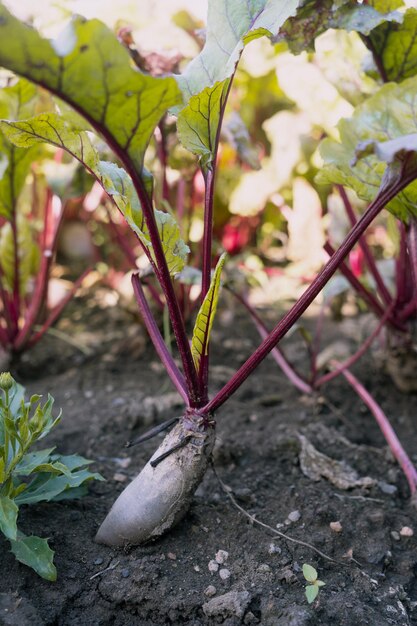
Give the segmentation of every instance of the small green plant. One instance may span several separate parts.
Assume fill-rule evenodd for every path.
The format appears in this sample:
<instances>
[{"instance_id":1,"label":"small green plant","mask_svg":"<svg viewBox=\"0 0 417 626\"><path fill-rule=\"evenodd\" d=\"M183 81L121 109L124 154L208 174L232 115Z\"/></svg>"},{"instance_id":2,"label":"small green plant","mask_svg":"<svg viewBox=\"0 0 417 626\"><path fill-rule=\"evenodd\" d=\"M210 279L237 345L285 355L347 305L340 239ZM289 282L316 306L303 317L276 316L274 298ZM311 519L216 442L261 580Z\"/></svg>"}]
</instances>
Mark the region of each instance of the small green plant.
<instances>
[{"instance_id":1,"label":"small green plant","mask_svg":"<svg viewBox=\"0 0 417 626\"><path fill-rule=\"evenodd\" d=\"M309 604L313 603L317 597L319 593L320 587L325 585L324 581L318 580L318 574L315 568L310 565L306 563L304 563L302 569L305 580L309 583L305 588L305 593L307 600Z\"/></svg>"},{"instance_id":2,"label":"small green plant","mask_svg":"<svg viewBox=\"0 0 417 626\"><path fill-rule=\"evenodd\" d=\"M41 404L39 395L34 395L26 402L24 396L26 390L15 382L10 373L0 373L0 456L0 530L10 543L11 550L18 560L36 571L41 577L52 581L56 580L57 573L53 560L54 552L50 549L47 540L33 535L27 536L17 528L17 522L20 505L37 503L42 501L61 500L80 497L86 493L86 483L94 479L103 480L99 474L90 472L86 467L91 461L77 455L62 456L53 452L55 448L29 451L38 440L43 439L60 420L61 414L54 418L52 412L54 400L49 394L45 404Z\"/></svg>"}]
</instances>

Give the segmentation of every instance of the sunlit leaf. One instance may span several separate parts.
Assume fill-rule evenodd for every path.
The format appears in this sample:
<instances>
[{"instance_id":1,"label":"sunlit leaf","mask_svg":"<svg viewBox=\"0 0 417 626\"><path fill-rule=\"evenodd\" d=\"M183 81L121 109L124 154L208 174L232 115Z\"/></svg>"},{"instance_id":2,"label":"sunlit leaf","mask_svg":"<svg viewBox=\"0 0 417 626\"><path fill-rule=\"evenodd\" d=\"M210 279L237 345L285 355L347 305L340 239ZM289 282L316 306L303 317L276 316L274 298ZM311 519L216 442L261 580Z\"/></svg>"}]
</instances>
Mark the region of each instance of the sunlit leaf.
<instances>
[{"instance_id":1,"label":"sunlit leaf","mask_svg":"<svg viewBox=\"0 0 417 626\"><path fill-rule=\"evenodd\" d=\"M38 33L15 18L4 6L0 4L0 65L42 85L71 105L101 131L112 146L116 145L128 153L138 170L142 169L144 152L155 127L167 109L180 101L180 94L174 78L156 78L140 73L132 65L129 53L120 43L111 30L98 20L88 20L76 15L58 39L52 41L44 38Z\"/></svg>"},{"instance_id":2,"label":"sunlit leaf","mask_svg":"<svg viewBox=\"0 0 417 626\"><path fill-rule=\"evenodd\" d=\"M43 578L50 581L55 581L57 577L56 569L53 563L54 552L49 547L47 540L36 536L26 536L19 532L19 539L10 541L11 546L11 550L17 559L22 563L32 568Z\"/></svg>"},{"instance_id":3,"label":"sunlit leaf","mask_svg":"<svg viewBox=\"0 0 417 626\"><path fill-rule=\"evenodd\" d=\"M100 183L113 200L139 238L143 245L153 254L149 233L138 197L133 186L132 180L125 170L110 162L100 161L99 156L91 141L88 132L75 130L56 113L47 113L18 123L4 120L0 122L0 127L5 135L16 145L20 147L28 147L40 142L45 142L64 149L72 156L81 162L86 168ZM184 266L189 250L181 238L178 225L170 214L155 210L155 217L169 269L172 275L178 273Z\"/></svg>"},{"instance_id":4,"label":"sunlit leaf","mask_svg":"<svg viewBox=\"0 0 417 626\"><path fill-rule=\"evenodd\" d=\"M189 64L182 75L176 77L183 94L185 106L179 114L178 125L180 140L185 147L200 157L202 168L210 167L213 159L216 145L216 137L226 99L230 81L245 45L254 39L265 35L271 37L277 34L280 27L289 16L294 14L299 0L253 0L243 3L239 0L212 0L209 4L206 41L202 51Z\"/></svg>"},{"instance_id":5,"label":"sunlit leaf","mask_svg":"<svg viewBox=\"0 0 417 626\"><path fill-rule=\"evenodd\" d=\"M387 22L401 22L403 16L400 12L390 9L383 10L382 6L378 8L366 3L359 3L353 0L303 0L295 16L288 19L282 27L280 38L285 40L293 53L298 54L304 50L313 50L315 39L328 29L344 29L348 31L355 31L367 36L374 28Z\"/></svg>"},{"instance_id":6,"label":"sunlit leaf","mask_svg":"<svg viewBox=\"0 0 417 626\"><path fill-rule=\"evenodd\" d=\"M417 133L417 119L415 113L415 102L417 95L417 82L412 78L398 84L393 83L385 85L373 96L357 107L352 118L341 120L339 124L340 141L325 139L321 145L320 151L324 161L324 166L317 176L317 182L338 183L351 187L363 200L372 201L381 185L387 166L369 147L382 145L386 151L387 147L385 143ZM388 204L387 208L405 222L409 213L417 215L417 182L414 181ZM369 154L357 160L356 152L358 146L367 145ZM400 158L402 139L398 151L393 150L397 144L388 144L388 152Z\"/></svg>"},{"instance_id":7,"label":"sunlit leaf","mask_svg":"<svg viewBox=\"0 0 417 626\"><path fill-rule=\"evenodd\" d=\"M0 495L0 531L4 534L7 539L12 540L16 539L17 535L17 524L18 508L14 501L8 497Z\"/></svg>"},{"instance_id":8,"label":"sunlit leaf","mask_svg":"<svg viewBox=\"0 0 417 626\"><path fill-rule=\"evenodd\" d=\"M417 8L411 8L406 11L402 24L385 22L372 32L369 38L372 50L381 60L385 75L385 79L389 81L400 81L415 75L417 72Z\"/></svg>"},{"instance_id":9,"label":"sunlit leaf","mask_svg":"<svg viewBox=\"0 0 417 626\"><path fill-rule=\"evenodd\" d=\"M24 215L19 213L16 220L17 226L17 254L19 261L18 272L20 289L22 293L26 293L27 285L29 278L37 273L39 262L39 249L34 240L34 235L29 221ZM13 229L10 222L6 222L0 230L0 261L4 276L4 285L9 291L13 290L15 282L15 247Z\"/></svg>"},{"instance_id":10,"label":"sunlit leaf","mask_svg":"<svg viewBox=\"0 0 417 626\"><path fill-rule=\"evenodd\" d=\"M318 574L315 568L309 564L305 563L302 568L303 574L305 579L309 582L315 582L317 579Z\"/></svg>"},{"instance_id":11,"label":"sunlit leaf","mask_svg":"<svg viewBox=\"0 0 417 626\"><path fill-rule=\"evenodd\" d=\"M210 287L199 310L196 320L193 333L191 348L192 354L197 371L199 370L201 357L207 353L211 330L217 308L221 281L221 274L226 258L225 252L220 258L215 269L211 282Z\"/></svg>"},{"instance_id":12,"label":"sunlit leaf","mask_svg":"<svg viewBox=\"0 0 417 626\"><path fill-rule=\"evenodd\" d=\"M316 599L319 592L319 587L316 585L307 585L305 591L306 597L309 604L311 604Z\"/></svg>"}]
</instances>

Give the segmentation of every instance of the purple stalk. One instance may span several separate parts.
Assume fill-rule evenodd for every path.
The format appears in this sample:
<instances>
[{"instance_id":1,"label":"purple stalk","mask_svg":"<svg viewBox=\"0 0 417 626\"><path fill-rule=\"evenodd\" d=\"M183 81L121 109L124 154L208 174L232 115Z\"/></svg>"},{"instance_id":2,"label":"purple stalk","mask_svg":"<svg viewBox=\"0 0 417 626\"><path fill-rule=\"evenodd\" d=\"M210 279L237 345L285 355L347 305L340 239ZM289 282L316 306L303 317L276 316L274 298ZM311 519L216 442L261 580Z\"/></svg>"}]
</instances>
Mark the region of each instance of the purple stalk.
<instances>
[{"instance_id":1,"label":"purple stalk","mask_svg":"<svg viewBox=\"0 0 417 626\"><path fill-rule=\"evenodd\" d=\"M286 358L278 346L275 346L270 353L278 365L289 380L297 389L303 393L309 394L313 392L313 388L300 376L286 359ZM262 320L254 309L247 300L229 287L228 289L233 295L246 309L250 315L262 339L266 339L269 335L269 331Z\"/></svg>"},{"instance_id":2,"label":"purple stalk","mask_svg":"<svg viewBox=\"0 0 417 626\"><path fill-rule=\"evenodd\" d=\"M375 281L378 292L383 302L388 306L392 303L392 297L388 290L376 265L375 260L364 236L359 239L359 245L363 253L370 272ZM351 223L352 227L356 224L357 220L352 206L343 186L339 185L338 188L345 207L346 212Z\"/></svg>"},{"instance_id":3,"label":"purple stalk","mask_svg":"<svg viewBox=\"0 0 417 626\"><path fill-rule=\"evenodd\" d=\"M389 201L416 178L416 172L410 171L403 174L401 179L387 187L385 186L347 236L342 244L315 279L292 308L287 313L282 320L278 323L270 334L228 382L202 410L208 414L213 413L239 388L246 379L262 361L277 343L288 331L304 312L336 271L343 260L353 247L369 225Z\"/></svg>"},{"instance_id":4,"label":"purple stalk","mask_svg":"<svg viewBox=\"0 0 417 626\"><path fill-rule=\"evenodd\" d=\"M202 303L210 287L211 277L213 218L214 185L215 177L215 164L213 161L212 169L208 169L204 176L205 182L204 221L203 244L202 274L201 299ZM201 394L206 403L208 399L208 375L209 359L208 350L203 349L201 356L199 374L199 381ZM215 152L217 154L217 145Z\"/></svg>"},{"instance_id":5,"label":"purple stalk","mask_svg":"<svg viewBox=\"0 0 417 626\"><path fill-rule=\"evenodd\" d=\"M372 333L356 352L346 360L339 364L338 368L335 369L322 376L315 381L314 387L317 388L332 380L346 369L351 367L369 348L382 329L391 312L393 305L387 310Z\"/></svg>"},{"instance_id":6,"label":"purple stalk","mask_svg":"<svg viewBox=\"0 0 417 626\"><path fill-rule=\"evenodd\" d=\"M3 284L2 280L4 273L2 266L0 261L0 296L2 301L3 307L3 314L7 329L8 340L12 342L12 325L10 313L10 303L9 296Z\"/></svg>"},{"instance_id":7,"label":"purple stalk","mask_svg":"<svg viewBox=\"0 0 417 626\"><path fill-rule=\"evenodd\" d=\"M369 393L349 370L342 370L342 373L352 387L373 414L393 454L403 471L407 479L410 489L412 495L416 493L417 487L417 472L409 457L400 442L387 417L382 409ZM334 361L335 366L341 366L338 362Z\"/></svg>"},{"instance_id":8,"label":"purple stalk","mask_svg":"<svg viewBox=\"0 0 417 626\"><path fill-rule=\"evenodd\" d=\"M188 407L189 402L184 379L167 348L147 302L138 274L132 274L132 282L135 295L143 320L153 344L173 383Z\"/></svg>"}]
</instances>

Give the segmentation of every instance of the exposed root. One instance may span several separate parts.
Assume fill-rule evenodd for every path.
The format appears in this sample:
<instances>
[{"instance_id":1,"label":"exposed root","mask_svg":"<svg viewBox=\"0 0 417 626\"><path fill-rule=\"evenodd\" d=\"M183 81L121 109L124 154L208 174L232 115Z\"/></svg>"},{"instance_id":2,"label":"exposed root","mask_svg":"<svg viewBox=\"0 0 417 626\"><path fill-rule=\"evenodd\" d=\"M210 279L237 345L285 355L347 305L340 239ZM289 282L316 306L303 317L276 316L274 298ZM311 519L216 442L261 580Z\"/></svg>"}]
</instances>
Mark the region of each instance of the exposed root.
<instances>
[{"instance_id":1,"label":"exposed root","mask_svg":"<svg viewBox=\"0 0 417 626\"><path fill-rule=\"evenodd\" d=\"M120 495L100 527L95 538L96 542L114 546L122 546L128 543L138 545L160 536L172 528L186 513L195 490L199 484L206 470L213 447L215 437L213 428L204 429L202 424L195 424L192 433L189 428L190 421L181 420L167 435L152 457L139 474L125 489ZM155 460L158 464L153 467Z\"/></svg>"}]
</instances>

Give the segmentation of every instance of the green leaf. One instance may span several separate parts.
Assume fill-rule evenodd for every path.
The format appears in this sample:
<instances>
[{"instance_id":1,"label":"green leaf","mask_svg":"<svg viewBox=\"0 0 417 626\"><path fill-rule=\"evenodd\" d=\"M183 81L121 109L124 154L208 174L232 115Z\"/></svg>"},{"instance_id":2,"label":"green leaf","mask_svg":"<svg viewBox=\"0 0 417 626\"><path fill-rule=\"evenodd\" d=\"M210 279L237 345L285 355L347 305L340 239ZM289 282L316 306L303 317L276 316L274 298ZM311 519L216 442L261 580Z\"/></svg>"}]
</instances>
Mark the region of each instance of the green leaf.
<instances>
[{"instance_id":1,"label":"green leaf","mask_svg":"<svg viewBox=\"0 0 417 626\"><path fill-rule=\"evenodd\" d=\"M38 147L32 147L30 151L19 149L9 143L6 137L0 134L0 149L2 160L0 171L0 216L10 220L16 209L18 198L23 186L31 164L39 152ZM0 89L0 117L17 120L34 115L37 103L37 87L24 80L20 80L14 86ZM0 256L3 262L3 256Z\"/></svg>"},{"instance_id":2,"label":"green leaf","mask_svg":"<svg viewBox=\"0 0 417 626\"><path fill-rule=\"evenodd\" d=\"M320 580L316 580L315 583L316 586L319 587L325 586L325 583L324 582Z\"/></svg>"},{"instance_id":3,"label":"green leaf","mask_svg":"<svg viewBox=\"0 0 417 626\"><path fill-rule=\"evenodd\" d=\"M75 130L61 117L56 113L46 113L34 118L18 122L0 121L0 128L15 145L23 147L29 147L35 143L46 142L66 150L69 154L82 163L91 174L95 177L115 203L146 249L153 255L153 250L140 203L131 179L125 170L110 162L100 161L98 154L86 132ZM181 238L179 228L175 220L170 214L155 210L155 216L169 270L172 275L181 271L188 255L189 249Z\"/></svg>"},{"instance_id":4,"label":"green leaf","mask_svg":"<svg viewBox=\"0 0 417 626\"><path fill-rule=\"evenodd\" d=\"M195 154L200 157L201 168L206 169L211 166L214 157L217 140L217 133L222 111L225 106L230 80L225 81L216 83L213 87L207 87L200 93L191 97L186 107L179 113L177 122L178 136L183 146Z\"/></svg>"},{"instance_id":5,"label":"green leaf","mask_svg":"<svg viewBox=\"0 0 417 626\"><path fill-rule=\"evenodd\" d=\"M293 53L298 54L305 50L314 50L315 39L322 33L331 28L357 32L363 35L367 35L378 26L390 22L401 22L403 16L400 12L385 8L373 6L364 3L360 4L353 0L307 0L302 2L295 16L288 19L282 27L279 39L284 39Z\"/></svg>"},{"instance_id":6,"label":"green leaf","mask_svg":"<svg viewBox=\"0 0 417 626\"><path fill-rule=\"evenodd\" d=\"M184 98L184 107L178 117L178 130L181 143L189 150L201 158L202 169L210 168L217 148L217 135L227 97L230 82L245 45L254 39L265 35L271 37L278 34L279 28L290 15L294 14L299 0L250 0L244 3L239 0L210 0L208 12L206 42L200 54L191 61L182 75L176 77Z\"/></svg>"},{"instance_id":7,"label":"green leaf","mask_svg":"<svg viewBox=\"0 0 417 626\"><path fill-rule=\"evenodd\" d=\"M86 469L80 469L67 475L53 476L46 474L38 474L29 484L25 491L14 499L18 505L25 504L31 504L43 501L50 501L54 499L62 493L79 487L92 480L103 480L99 473L93 473Z\"/></svg>"},{"instance_id":8,"label":"green leaf","mask_svg":"<svg viewBox=\"0 0 417 626\"><path fill-rule=\"evenodd\" d=\"M180 95L175 79L170 77L156 78L142 74L133 67L129 53L119 42L114 33L98 20L87 20L79 16L74 17L60 36L52 41L42 37L33 29L20 22L4 6L0 4L0 65L42 85L64 100L87 118L90 123L101 131L112 145L116 144L130 156L139 172L142 168L144 153L155 127L167 109L180 101Z\"/></svg>"},{"instance_id":9,"label":"green leaf","mask_svg":"<svg viewBox=\"0 0 417 626\"><path fill-rule=\"evenodd\" d=\"M19 539L10 541L11 546L11 550L17 559L22 563L30 567L43 578L50 581L55 581L57 577L57 572L53 562L54 552L49 547L47 540L36 536L28 537L19 532Z\"/></svg>"},{"instance_id":10,"label":"green leaf","mask_svg":"<svg viewBox=\"0 0 417 626\"><path fill-rule=\"evenodd\" d=\"M415 114L415 102L417 95L417 82L412 78L398 84L391 83L383 86L371 97L356 108L352 118L340 120L338 127L341 141L326 139L321 144L320 150L325 165L316 177L317 182L337 183L351 187L363 200L372 201L380 188L387 170L387 164L379 159L369 147L417 133L417 120ZM387 208L400 219L407 221L409 214L417 215L417 182L414 181L388 204ZM356 154L357 146L367 145L369 154L357 160ZM397 159L397 165L393 164L388 166L392 171L402 164ZM395 153L401 159L401 149ZM393 148L392 142L388 147L388 151Z\"/></svg>"},{"instance_id":11,"label":"green leaf","mask_svg":"<svg viewBox=\"0 0 417 626\"><path fill-rule=\"evenodd\" d=\"M14 502L9 497L0 495L0 531L4 534L7 539L11 540L15 540L17 536L17 524L18 508Z\"/></svg>"},{"instance_id":12,"label":"green leaf","mask_svg":"<svg viewBox=\"0 0 417 626\"><path fill-rule=\"evenodd\" d=\"M305 563L302 568L303 574L305 579L309 582L314 583L317 579L318 574L315 568L310 565Z\"/></svg>"},{"instance_id":13,"label":"green leaf","mask_svg":"<svg viewBox=\"0 0 417 626\"><path fill-rule=\"evenodd\" d=\"M402 23L384 23L370 33L369 40L371 49L381 60L385 75L385 80L399 82L416 74L417 72L417 8L410 8L406 12Z\"/></svg>"},{"instance_id":14,"label":"green leaf","mask_svg":"<svg viewBox=\"0 0 417 626\"><path fill-rule=\"evenodd\" d=\"M317 598L319 591L319 587L316 585L307 585L305 589L305 593L308 603L311 604Z\"/></svg>"},{"instance_id":15,"label":"green leaf","mask_svg":"<svg viewBox=\"0 0 417 626\"><path fill-rule=\"evenodd\" d=\"M198 372L202 356L207 354L210 335L217 307L220 287L221 274L227 255L223 253L220 258L215 269L211 282L210 287L199 310L194 327L191 348L193 359Z\"/></svg>"},{"instance_id":16,"label":"green leaf","mask_svg":"<svg viewBox=\"0 0 417 626\"><path fill-rule=\"evenodd\" d=\"M239 0L210 0L208 10L206 41L203 49L200 54L191 61L182 75L176 77L184 96L186 103L192 95L200 93L207 87L219 82L221 83L232 76L244 47L249 41L265 35L271 37L277 35L280 28L287 18L295 13L299 0L250 0L246 3Z\"/></svg>"},{"instance_id":17,"label":"green leaf","mask_svg":"<svg viewBox=\"0 0 417 626\"><path fill-rule=\"evenodd\" d=\"M47 449L35 452L30 452L26 453L20 462L16 466L13 471L14 475L28 476L37 469L39 465L41 465L47 461L50 457L54 449L54 448Z\"/></svg>"}]
</instances>

